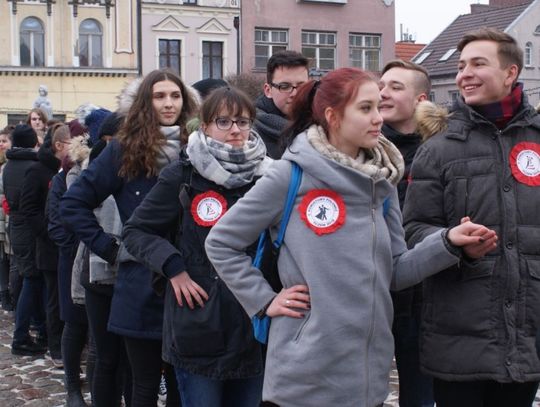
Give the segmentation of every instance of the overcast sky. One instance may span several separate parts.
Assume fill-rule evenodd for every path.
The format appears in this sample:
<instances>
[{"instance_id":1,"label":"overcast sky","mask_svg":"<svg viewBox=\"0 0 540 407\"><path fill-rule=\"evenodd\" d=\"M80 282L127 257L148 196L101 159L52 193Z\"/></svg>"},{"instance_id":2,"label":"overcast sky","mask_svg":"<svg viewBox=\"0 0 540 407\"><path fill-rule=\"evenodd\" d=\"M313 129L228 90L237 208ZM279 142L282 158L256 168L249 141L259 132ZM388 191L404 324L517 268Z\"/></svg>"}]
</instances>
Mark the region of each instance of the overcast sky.
<instances>
[{"instance_id":1,"label":"overcast sky","mask_svg":"<svg viewBox=\"0 0 540 407\"><path fill-rule=\"evenodd\" d=\"M488 4L490 0L395 0L396 28L396 40L400 40L400 26L402 23L403 31L413 35L417 43L422 43L426 44L431 41L453 21L458 15L470 13L470 4L478 3L483 4Z\"/></svg>"}]
</instances>

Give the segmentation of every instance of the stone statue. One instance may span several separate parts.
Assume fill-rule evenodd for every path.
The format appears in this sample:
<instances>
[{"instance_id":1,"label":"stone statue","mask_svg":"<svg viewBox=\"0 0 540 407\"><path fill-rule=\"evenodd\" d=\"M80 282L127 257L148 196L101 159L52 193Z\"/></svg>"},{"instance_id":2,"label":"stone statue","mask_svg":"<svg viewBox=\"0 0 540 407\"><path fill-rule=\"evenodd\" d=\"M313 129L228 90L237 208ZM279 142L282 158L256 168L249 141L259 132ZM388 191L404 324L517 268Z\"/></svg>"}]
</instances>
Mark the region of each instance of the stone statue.
<instances>
[{"instance_id":1,"label":"stone statue","mask_svg":"<svg viewBox=\"0 0 540 407\"><path fill-rule=\"evenodd\" d=\"M39 85L39 97L36 98L33 105L33 108L39 108L44 111L47 116L49 120L53 118L53 114L52 105L48 97L48 90L46 85Z\"/></svg>"}]
</instances>

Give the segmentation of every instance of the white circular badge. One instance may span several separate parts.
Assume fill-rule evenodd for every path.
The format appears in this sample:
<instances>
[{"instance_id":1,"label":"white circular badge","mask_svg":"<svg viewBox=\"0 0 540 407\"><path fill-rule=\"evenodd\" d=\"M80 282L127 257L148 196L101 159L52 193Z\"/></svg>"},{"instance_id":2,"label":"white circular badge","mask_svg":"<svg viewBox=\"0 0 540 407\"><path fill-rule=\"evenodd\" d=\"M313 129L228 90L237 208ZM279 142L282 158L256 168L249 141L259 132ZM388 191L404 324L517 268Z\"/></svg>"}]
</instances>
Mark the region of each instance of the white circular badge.
<instances>
[{"instance_id":1,"label":"white circular badge","mask_svg":"<svg viewBox=\"0 0 540 407\"><path fill-rule=\"evenodd\" d=\"M313 230L316 234L320 235L334 232L345 222L345 206L341 197L333 191L329 190L312 190L307 193L300 204L299 209L302 218L306 223L309 228Z\"/></svg>"},{"instance_id":2,"label":"white circular badge","mask_svg":"<svg viewBox=\"0 0 540 407\"><path fill-rule=\"evenodd\" d=\"M519 170L525 175L529 177L534 177L540 174L540 155L536 151L530 150L525 150L518 153L517 158L517 165Z\"/></svg>"}]
</instances>

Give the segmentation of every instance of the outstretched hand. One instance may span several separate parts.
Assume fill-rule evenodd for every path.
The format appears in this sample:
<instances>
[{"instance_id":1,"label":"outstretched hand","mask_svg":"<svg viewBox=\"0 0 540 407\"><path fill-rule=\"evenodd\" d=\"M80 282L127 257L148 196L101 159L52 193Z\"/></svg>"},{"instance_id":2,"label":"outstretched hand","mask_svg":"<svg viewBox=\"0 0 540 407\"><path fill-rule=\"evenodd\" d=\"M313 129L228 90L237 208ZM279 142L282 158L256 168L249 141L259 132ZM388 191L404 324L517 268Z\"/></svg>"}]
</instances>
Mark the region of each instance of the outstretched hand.
<instances>
[{"instance_id":1,"label":"outstretched hand","mask_svg":"<svg viewBox=\"0 0 540 407\"><path fill-rule=\"evenodd\" d=\"M498 238L495 231L487 228L488 227L471 222L469 217L465 217L461 219L461 224L450 229L447 236L449 240L453 245L462 247L464 252L469 258L476 259L480 258L496 248Z\"/></svg>"},{"instance_id":2,"label":"outstretched hand","mask_svg":"<svg viewBox=\"0 0 540 407\"><path fill-rule=\"evenodd\" d=\"M295 318L303 318L305 314L298 310L310 310L310 300L308 287L304 285L296 285L286 289L282 289L278 295L273 300L265 313L270 317L283 316L287 316Z\"/></svg>"},{"instance_id":3,"label":"outstretched hand","mask_svg":"<svg viewBox=\"0 0 540 407\"><path fill-rule=\"evenodd\" d=\"M185 300L185 301L190 309L194 309L195 305L194 300L200 307L204 307L204 301L208 300L208 295L204 289L191 279L188 273L184 271L170 279L170 282L173 288L177 301L180 306L183 306L182 296Z\"/></svg>"}]
</instances>

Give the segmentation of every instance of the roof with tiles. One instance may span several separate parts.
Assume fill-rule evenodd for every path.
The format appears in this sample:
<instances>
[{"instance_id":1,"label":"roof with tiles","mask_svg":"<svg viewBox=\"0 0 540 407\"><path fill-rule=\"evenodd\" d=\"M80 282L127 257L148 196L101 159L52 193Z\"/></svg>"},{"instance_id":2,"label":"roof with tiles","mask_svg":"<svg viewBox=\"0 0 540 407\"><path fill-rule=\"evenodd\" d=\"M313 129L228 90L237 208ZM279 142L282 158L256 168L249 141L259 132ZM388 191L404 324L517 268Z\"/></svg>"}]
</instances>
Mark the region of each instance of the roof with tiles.
<instances>
[{"instance_id":1,"label":"roof with tiles","mask_svg":"<svg viewBox=\"0 0 540 407\"><path fill-rule=\"evenodd\" d=\"M485 7L473 13L459 16L429 44L424 48L414 61L428 70L430 77L435 78L439 76L455 75L459 58L459 52L454 51L463 34L474 29L487 26L504 30L515 20L518 18L529 5L529 2L509 7Z\"/></svg>"},{"instance_id":2,"label":"roof with tiles","mask_svg":"<svg viewBox=\"0 0 540 407\"><path fill-rule=\"evenodd\" d=\"M427 44L419 44L411 42L400 41L395 43L395 55L397 59L401 59L407 61L411 61L416 54L424 48Z\"/></svg>"}]
</instances>

